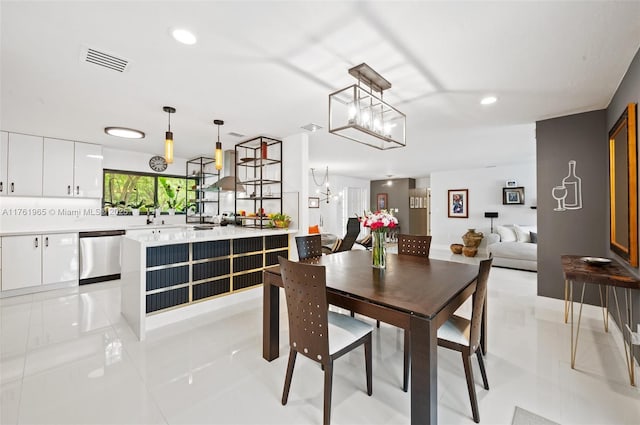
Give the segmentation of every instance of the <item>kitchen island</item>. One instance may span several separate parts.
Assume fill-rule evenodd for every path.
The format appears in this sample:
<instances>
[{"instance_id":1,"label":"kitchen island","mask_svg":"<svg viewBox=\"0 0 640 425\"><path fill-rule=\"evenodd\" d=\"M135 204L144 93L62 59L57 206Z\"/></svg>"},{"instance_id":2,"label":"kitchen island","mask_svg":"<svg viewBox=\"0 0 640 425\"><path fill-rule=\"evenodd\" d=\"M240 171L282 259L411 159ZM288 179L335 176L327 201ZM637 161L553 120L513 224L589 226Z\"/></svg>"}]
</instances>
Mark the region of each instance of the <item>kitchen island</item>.
<instances>
[{"instance_id":1,"label":"kitchen island","mask_svg":"<svg viewBox=\"0 0 640 425\"><path fill-rule=\"evenodd\" d=\"M231 226L202 230L180 230L158 234L132 235L123 237L121 248L121 269L122 289L121 308L123 316L139 339L144 341L146 331L228 305L242 300L241 293L262 285L262 271L266 267L278 264L278 256L289 257L289 236L298 231L291 229L276 229L260 230ZM239 294L232 297L222 298L233 294Z\"/></svg>"}]
</instances>

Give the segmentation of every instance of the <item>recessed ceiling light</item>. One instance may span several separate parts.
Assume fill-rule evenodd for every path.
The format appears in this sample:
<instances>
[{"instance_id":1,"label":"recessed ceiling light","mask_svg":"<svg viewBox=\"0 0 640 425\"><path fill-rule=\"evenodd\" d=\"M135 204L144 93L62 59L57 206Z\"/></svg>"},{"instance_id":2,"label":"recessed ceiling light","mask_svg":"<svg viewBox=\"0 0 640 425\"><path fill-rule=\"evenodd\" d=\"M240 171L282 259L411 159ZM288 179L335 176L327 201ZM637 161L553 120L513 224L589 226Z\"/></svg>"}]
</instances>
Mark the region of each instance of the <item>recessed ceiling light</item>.
<instances>
[{"instance_id":1,"label":"recessed ceiling light","mask_svg":"<svg viewBox=\"0 0 640 425\"><path fill-rule=\"evenodd\" d=\"M174 39L179 42L188 45L192 45L196 43L197 39L195 35L191 32L185 29L172 29L171 33Z\"/></svg>"},{"instance_id":2,"label":"recessed ceiling light","mask_svg":"<svg viewBox=\"0 0 640 425\"><path fill-rule=\"evenodd\" d=\"M480 103L483 105L489 105L495 103L497 100L498 99L494 96L487 96L482 99Z\"/></svg>"},{"instance_id":3,"label":"recessed ceiling light","mask_svg":"<svg viewBox=\"0 0 640 425\"><path fill-rule=\"evenodd\" d=\"M108 134L112 136L130 139L141 139L145 137L145 133L141 131L133 129L121 127L106 127L104 130L106 134Z\"/></svg>"}]
</instances>

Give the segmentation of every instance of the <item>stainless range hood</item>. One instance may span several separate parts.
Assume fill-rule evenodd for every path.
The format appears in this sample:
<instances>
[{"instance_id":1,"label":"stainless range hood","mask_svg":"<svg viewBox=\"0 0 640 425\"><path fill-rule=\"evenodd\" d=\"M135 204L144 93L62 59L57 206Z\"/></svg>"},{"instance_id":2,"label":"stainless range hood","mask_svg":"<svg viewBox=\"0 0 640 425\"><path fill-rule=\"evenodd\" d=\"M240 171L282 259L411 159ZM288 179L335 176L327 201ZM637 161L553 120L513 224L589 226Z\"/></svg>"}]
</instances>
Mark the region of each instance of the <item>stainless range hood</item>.
<instances>
[{"instance_id":1,"label":"stainless range hood","mask_svg":"<svg viewBox=\"0 0 640 425\"><path fill-rule=\"evenodd\" d=\"M225 150L223 156L223 168L220 173L224 175L221 179L210 187L219 189L219 191L228 191L235 192L237 187L237 192L246 192L246 188L241 183L235 174L235 150Z\"/></svg>"}]
</instances>

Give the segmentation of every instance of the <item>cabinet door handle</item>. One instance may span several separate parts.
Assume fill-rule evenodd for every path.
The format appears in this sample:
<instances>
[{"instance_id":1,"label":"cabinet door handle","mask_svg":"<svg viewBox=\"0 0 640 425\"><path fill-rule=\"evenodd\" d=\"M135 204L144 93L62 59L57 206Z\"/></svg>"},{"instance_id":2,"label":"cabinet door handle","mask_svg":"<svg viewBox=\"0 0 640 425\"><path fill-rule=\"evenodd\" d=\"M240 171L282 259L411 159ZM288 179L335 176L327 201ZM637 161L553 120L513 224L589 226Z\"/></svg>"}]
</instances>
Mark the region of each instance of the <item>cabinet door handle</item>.
<instances>
[{"instance_id":1,"label":"cabinet door handle","mask_svg":"<svg viewBox=\"0 0 640 425\"><path fill-rule=\"evenodd\" d=\"M76 188L76 195L79 195L79 184Z\"/></svg>"},{"instance_id":2,"label":"cabinet door handle","mask_svg":"<svg viewBox=\"0 0 640 425\"><path fill-rule=\"evenodd\" d=\"M13 194L14 190L14 182L12 182L11 185L11 191Z\"/></svg>"},{"instance_id":3,"label":"cabinet door handle","mask_svg":"<svg viewBox=\"0 0 640 425\"><path fill-rule=\"evenodd\" d=\"M35 246L37 249L38 245L38 237L36 237L35 240Z\"/></svg>"},{"instance_id":4,"label":"cabinet door handle","mask_svg":"<svg viewBox=\"0 0 640 425\"><path fill-rule=\"evenodd\" d=\"M45 247L48 247L49 245L49 241L48 237L45 237Z\"/></svg>"},{"instance_id":5,"label":"cabinet door handle","mask_svg":"<svg viewBox=\"0 0 640 425\"><path fill-rule=\"evenodd\" d=\"M71 187L72 186L68 185L68 192L67 190L69 196L70 194L71 196Z\"/></svg>"}]
</instances>

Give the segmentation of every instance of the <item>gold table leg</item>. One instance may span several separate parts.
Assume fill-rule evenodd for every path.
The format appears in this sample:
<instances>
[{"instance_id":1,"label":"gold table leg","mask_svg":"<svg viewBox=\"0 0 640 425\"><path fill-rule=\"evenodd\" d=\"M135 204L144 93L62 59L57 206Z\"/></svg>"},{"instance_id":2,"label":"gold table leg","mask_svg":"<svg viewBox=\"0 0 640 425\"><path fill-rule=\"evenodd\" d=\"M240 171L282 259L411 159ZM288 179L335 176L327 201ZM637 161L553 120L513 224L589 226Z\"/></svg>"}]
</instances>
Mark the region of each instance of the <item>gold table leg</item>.
<instances>
[{"instance_id":1,"label":"gold table leg","mask_svg":"<svg viewBox=\"0 0 640 425\"><path fill-rule=\"evenodd\" d=\"M609 294L608 286L605 286L605 296L603 300L602 285L598 285L599 289L600 298L602 309L604 328L605 332L608 332L608 292Z\"/></svg>"},{"instance_id":2,"label":"gold table leg","mask_svg":"<svg viewBox=\"0 0 640 425\"><path fill-rule=\"evenodd\" d=\"M573 322L574 324L573 299L573 281L571 281L570 286L570 299L571 321L571 368L575 370L575 360L576 356L579 333L582 311L584 299L584 295L586 283L582 283L582 290L580 302L580 307L578 315L578 320L576 332L575 337L575 343L574 341Z\"/></svg>"},{"instance_id":3,"label":"gold table leg","mask_svg":"<svg viewBox=\"0 0 640 425\"><path fill-rule=\"evenodd\" d=\"M568 306L569 300L568 302L569 288L569 281L565 279L565 283L564 290L565 291L564 298L564 319L565 325L568 321L568 315L569 311Z\"/></svg>"}]
</instances>

